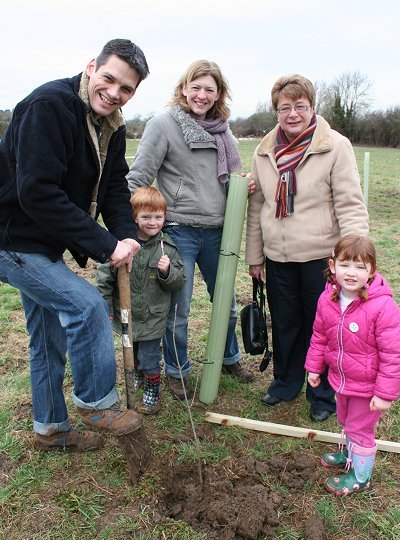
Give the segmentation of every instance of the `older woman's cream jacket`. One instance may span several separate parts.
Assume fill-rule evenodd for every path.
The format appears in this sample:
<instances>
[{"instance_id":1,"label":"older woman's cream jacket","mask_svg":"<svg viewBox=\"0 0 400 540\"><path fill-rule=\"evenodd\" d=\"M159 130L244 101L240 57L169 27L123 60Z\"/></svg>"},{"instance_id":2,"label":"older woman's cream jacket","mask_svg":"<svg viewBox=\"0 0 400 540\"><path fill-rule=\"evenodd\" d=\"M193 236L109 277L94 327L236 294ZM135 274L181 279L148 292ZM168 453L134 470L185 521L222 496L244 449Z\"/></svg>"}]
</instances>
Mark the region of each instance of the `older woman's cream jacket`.
<instances>
[{"instance_id":1,"label":"older woman's cream jacket","mask_svg":"<svg viewBox=\"0 0 400 540\"><path fill-rule=\"evenodd\" d=\"M329 257L334 246L339 239L348 234L368 235L368 213L363 201L359 176L354 153L350 141L339 133L331 129L329 125L321 116L317 116L317 126L310 145L303 158L296 169L297 193L294 198L294 214L281 219L275 217L276 207L275 196L279 175L275 159L274 147L278 125L264 137L255 151L253 159L252 177L256 185L256 191L250 195L247 213L246 263L250 265L262 264L266 256L275 262L304 262Z\"/></svg>"}]
</instances>

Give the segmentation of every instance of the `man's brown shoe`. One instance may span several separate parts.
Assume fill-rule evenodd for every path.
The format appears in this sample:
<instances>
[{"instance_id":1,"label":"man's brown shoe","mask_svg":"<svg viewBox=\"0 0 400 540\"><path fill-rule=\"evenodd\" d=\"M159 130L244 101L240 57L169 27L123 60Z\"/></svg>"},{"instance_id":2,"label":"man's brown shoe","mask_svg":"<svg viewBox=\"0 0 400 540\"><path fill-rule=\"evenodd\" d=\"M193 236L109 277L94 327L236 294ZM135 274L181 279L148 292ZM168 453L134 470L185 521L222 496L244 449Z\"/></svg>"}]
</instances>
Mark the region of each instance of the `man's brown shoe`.
<instances>
[{"instance_id":1,"label":"man's brown shoe","mask_svg":"<svg viewBox=\"0 0 400 540\"><path fill-rule=\"evenodd\" d=\"M48 436L35 433L35 438L33 444L36 449L43 450L53 450L57 449L62 450L88 451L97 449L103 446L104 442L103 437L96 433L88 431L79 431L72 428L68 431L64 432L58 432Z\"/></svg>"},{"instance_id":2,"label":"man's brown shoe","mask_svg":"<svg viewBox=\"0 0 400 540\"><path fill-rule=\"evenodd\" d=\"M253 373L248 370L238 362L231 365L222 365L222 372L231 375L232 377L237 378L240 382L244 383L248 383L253 381L254 377Z\"/></svg>"},{"instance_id":3,"label":"man's brown shoe","mask_svg":"<svg viewBox=\"0 0 400 540\"><path fill-rule=\"evenodd\" d=\"M176 399L183 400L185 399L185 394L181 379L181 378L178 379L171 376L167 374L167 380L169 388L172 393ZM186 390L186 395L189 399L189 392L186 384L185 388Z\"/></svg>"},{"instance_id":4,"label":"man's brown shoe","mask_svg":"<svg viewBox=\"0 0 400 540\"><path fill-rule=\"evenodd\" d=\"M89 426L116 436L127 434L138 430L142 425L142 416L135 411L130 409L121 409L116 403L110 407L111 408L98 410L90 409L77 408L82 420L85 425Z\"/></svg>"}]
</instances>

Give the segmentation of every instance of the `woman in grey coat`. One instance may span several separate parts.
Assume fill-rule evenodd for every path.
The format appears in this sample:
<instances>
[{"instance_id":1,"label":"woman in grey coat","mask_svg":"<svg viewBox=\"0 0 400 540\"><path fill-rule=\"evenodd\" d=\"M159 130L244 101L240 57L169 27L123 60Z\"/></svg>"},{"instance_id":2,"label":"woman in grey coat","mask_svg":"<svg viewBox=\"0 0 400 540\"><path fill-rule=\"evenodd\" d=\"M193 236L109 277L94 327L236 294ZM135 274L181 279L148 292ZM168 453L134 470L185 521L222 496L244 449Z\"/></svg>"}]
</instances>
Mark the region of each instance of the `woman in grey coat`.
<instances>
[{"instance_id":1,"label":"woman in grey coat","mask_svg":"<svg viewBox=\"0 0 400 540\"><path fill-rule=\"evenodd\" d=\"M227 123L230 113L227 102L230 97L228 85L217 64L206 60L198 60L191 64L180 79L175 89L167 111L149 121L146 127L128 177L131 192L144 185L150 185L156 178L158 187L167 201L167 217L165 229L178 248L187 280L183 288L173 293L167 327L163 342L165 369L170 389L177 398L184 399L184 394L180 377L180 370L184 378L188 377L191 367L187 352L188 320L193 289L194 270L196 262L206 283L211 302L214 291L226 202L229 174L242 168L236 142ZM253 375L240 364L240 355L235 330L237 318L235 302L233 298L223 364L224 371L244 382L252 381Z\"/></svg>"}]
</instances>

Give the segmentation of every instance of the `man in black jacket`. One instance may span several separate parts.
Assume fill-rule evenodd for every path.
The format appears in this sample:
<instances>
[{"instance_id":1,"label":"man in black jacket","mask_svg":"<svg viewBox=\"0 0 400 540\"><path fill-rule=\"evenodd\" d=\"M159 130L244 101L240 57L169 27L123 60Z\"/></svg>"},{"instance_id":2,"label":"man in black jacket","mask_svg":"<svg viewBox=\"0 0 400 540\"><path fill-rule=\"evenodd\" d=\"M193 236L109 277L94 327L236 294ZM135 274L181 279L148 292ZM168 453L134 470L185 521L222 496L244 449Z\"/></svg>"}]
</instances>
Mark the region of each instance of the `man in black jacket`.
<instances>
[{"instance_id":1,"label":"man in black jacket","mask_svg":"<svg viewBox=\"0 0 400 540\"><path fill-rule=\"evenodd\" d=\"M116 385L116 365L112 331L105 302L95 288L68 268L63 261L63 253L67 248L82 267L89 257L101 262L109 261L118 268L124 265L129 269L134 255L141 248L135 240L136 231L131 212L130 194L125 177L128 171L125 155L125 128L120 109L134 95L139 84L149 73L145 56L139 47L126 39L115 39L107 43L98 57L90 62L83 73L75 77L49 82L36 89L15 107L11 123L0 144L0 280L19 288L30 335L31 384L36 446L41 449L69 447L79 450L88 450L100 447L103 439L94 432L78 432L70 425L62 388L67 354L70 361L73 380L73 400L85 425L117 435L125 434L140 428L142 419L135 411L119 409ZM101 227L96 220L100 213L107 228Z\"/></svg>"}]
</instances>

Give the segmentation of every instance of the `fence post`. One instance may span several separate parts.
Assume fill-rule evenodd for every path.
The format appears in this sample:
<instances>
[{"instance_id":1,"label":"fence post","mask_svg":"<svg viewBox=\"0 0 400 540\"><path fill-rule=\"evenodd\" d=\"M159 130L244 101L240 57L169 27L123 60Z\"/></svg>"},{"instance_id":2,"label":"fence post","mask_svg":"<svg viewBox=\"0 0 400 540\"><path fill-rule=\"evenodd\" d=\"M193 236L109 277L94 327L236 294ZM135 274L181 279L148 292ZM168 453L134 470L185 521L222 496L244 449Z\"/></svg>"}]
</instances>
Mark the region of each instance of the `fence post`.
<instances>
[{"instance_id":1,"label":"fence post","mask_svg":"<svg viewBox=\"0 0 400 540\"><path fill-rule=\"evenodd\" d=\"M363 191L364 201L367 208L368 208L369 185L369 158L370 154L369 152L365 152L364 157L364 180L363 184L364 192Z\"/></svg>"}]
</instances>

